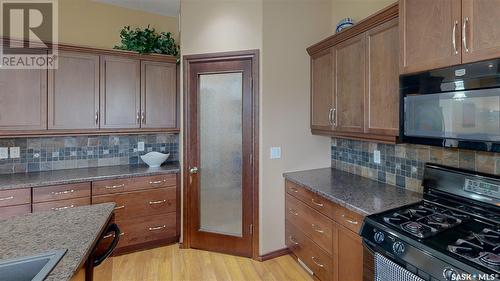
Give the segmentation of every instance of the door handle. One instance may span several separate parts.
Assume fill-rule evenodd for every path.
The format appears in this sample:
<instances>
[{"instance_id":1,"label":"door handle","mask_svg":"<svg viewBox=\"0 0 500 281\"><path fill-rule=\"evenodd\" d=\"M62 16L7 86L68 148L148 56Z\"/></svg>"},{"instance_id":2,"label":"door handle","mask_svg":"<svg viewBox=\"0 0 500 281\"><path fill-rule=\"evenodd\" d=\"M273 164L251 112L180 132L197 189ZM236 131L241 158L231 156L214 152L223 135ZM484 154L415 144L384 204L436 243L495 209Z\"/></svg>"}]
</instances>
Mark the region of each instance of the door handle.
<instances>
[{"instance_id":1,"label":"door handle","mask_svg":"<svg viewBox=\"0 0 500 281\"><path fill-rule=\"evenodd\" d=\"M199 170L198 167L192 167L189 169L189 173L192 174L197 174Z\"/></svg>"},{"instance_id":2,"label":"door handle","mask_svg":"<svg viewBox=\"0 0 500 281\"><path fill-rule=\"evenodd\" d=\"M462 40L464 48L466 53L469 53L469 50L467 45L466 30L466 29L469 19L470 18L466 17L465 16L462 31Z\"/></svg>"}]
</instances>

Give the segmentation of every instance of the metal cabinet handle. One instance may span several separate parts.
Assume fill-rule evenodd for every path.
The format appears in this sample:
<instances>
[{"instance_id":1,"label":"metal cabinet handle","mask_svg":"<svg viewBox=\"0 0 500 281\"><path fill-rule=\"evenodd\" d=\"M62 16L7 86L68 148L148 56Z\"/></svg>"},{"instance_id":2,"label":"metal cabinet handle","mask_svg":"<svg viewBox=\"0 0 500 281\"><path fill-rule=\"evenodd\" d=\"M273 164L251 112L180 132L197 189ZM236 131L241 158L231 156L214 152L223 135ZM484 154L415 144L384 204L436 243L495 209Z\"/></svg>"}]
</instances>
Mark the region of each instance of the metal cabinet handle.
<instances>
[{"instance_id":1,"label":"metal cabinet handle","mask_svg":"<svg viewBox=\"0 0 500 281\"><path fill-rule=\"evenodd\" d=\"M99 121L99 111L96 111L95 116L95 124L98 125Z\"/></svg>"},{"instance_id":2,"label":"metal cabinet handle","mask_svg":"<svg viewBox=\"0 0 500 281\"><path fill-rule=\"evenodd\" d=\"M137 123L140 123L141 121L141 116L140 111L137 111L136 119Z\"/></svg>"},{"instance_id":3,"label":"metal cabinet handle","mask_svg":"<svg viewBox=\"0 0 500 281\"><path fill-rule=\"evenodd\" d=\"M315 231L319 233L324 233L324 231L318 226L314 224L311 224L311 226L313 229Z\"/></svg>"},{"instance_id":4,"label":"metal cabinet handle","mask_svg":"<svg viewBox=\"0 0 500 281\"><path fill-rule=\"evenodd\" d=\"M56 211L63 210L73 208L76 206L72 205L68 205L70 206L58 207L52 208L50 209Z\"/></svg>"},{"instance_id":5,"label":"metal cabinet handle","mask_svg":"<svg viewBox=\"0 0 500 281\"><path fill-rule=\"evenodd\" d=\"M149 184L151 185L160 184L166 181L164 180L161 180L157 181L150 181Z\"/></svg>"},{"instance_id":6,"label":"metal cabinet handle","mask_svg":"<svg viewBox=\"0 0 500 281\"><path fill-rule=\"evenodd\" d=\"M122 206L117 206L113 209L116 210L117 210L125 208L125 205L120 205Z\"/></svg>"},{"instance_id":7,"label":"metal cabinet handle","mask_svg":"<svg viewBox=\"0 0 500 281\"><path fill-rule=\"evenodd\" d=\"M199 170L198 167L191 167L189 170L190 174L197 174Z\"/></svg>"},{"instance_id":8,"label":"metal cabinet handle","mask_svg":"<svg viewBox=\"0 0 500 281\"><path fill-rule=\"evenodd\" d=\"M462 40L464 48L466 53L469 53L469 50L467 46L466 29L469 19L470 18L466 17L465 16L462 31Z\"/></svg>"},{"instance_id":9,"label":"metal cabinet handle","mask_svg":"<svg viewBox=\"0 0 500 281\"><path fill-rule=\"evenodd\" d=\"M113 189L120 188L125 186L125 184L118 184L120 185L106 186L104 187L107 189Z\"/></svg>"},{"instance_id":10,"label":"metal cabinet handle","mask_svg":"<svg viewBox=\"0 0 500 281\"><path fill-rule=\"evenodd\" d=\"M323 203L319 203L316 201L315 200L313 197L311 200L311 202L317 206L322 207L325 205Z\"/></svg>"},{"instance_id":11,"label":"metal cabinet handle","mask_svg":"<svg viewBox=\"0 0 500 281\"><path fill-rule=\"evenodd\" d=\"M318 266L322 268L324 267L324 265L318 262L314 256L311 257L311 258L314 263Z\"/></svg>"},{"instance_id":12,"label":"metal cabinet handle","mask_svg":"<svg viewBox=\"0 0 500 281\"><path fill-rule=\"evenodd\" d=\"M330 108L328 116L329 124L332 125L333 125L332 112L333 114L333 108Z\"/></svg>"},{"instance_id":13,"label":"metal cabinet handle","mask_svg":"<svg viewBox=\"0 0 500 281\"><path fill-rule=\"evenodd\" d=\"M298 189L294 187L291 187L289 188L292 192L297 193L298 193Z\"/></svg>"},{"instance_id":14,"label":"metal cabinet handle","mask_svg":"<svg viewBox=\"0 0 500 281\"><path fill-rule=\"evenodd\" d=\"M289 208L289 212L294 215L297 216L298 216L298 212L295 210L291 208Z\"/></svg>"},{"instance_id":15,"label":"metal cabinet handle","mask_svg":"<svg viewBox=\"0 0 500 281\"><path fill-rule=\"evenodd\" d=\"M62 195L72 193L74 192L73 188L72 190L69 190L57 192L51 192L52 195Z\"/></svg>"},{"instance_id":16,"label":"metal cabinet handle","mask_svg":"<svg viewBox=\"0 0 500 281\"><path fill-rule=\"evenodd\" d=\"M336 127L337 127L337 121L336 112L336 108L333 108L332 113L333 126Z\"/></svg>"},{"instance_id":17,"label":"metal cabinet handle","mask_svg":"<svg viewBox=\"0 0 500 281\"><path fill-rule=\"evenodd\" d=\"M141 113L141 121L143 125L145 122L145 113L143 110Z\"/></svg>"},{"instance_id":18,"label":"metal cabinet handle","mask_svg":"<svg viewBox=\"0 0 500 281\"><path fill-rule=\"evenodd\" d=\"M296 241L293 237L293 236L290 235L289 237L289 241L293 243L295 245L299 245L298 241L297 243Z\"/></svg>"},{"instance_id":19,"label":"metal cabinet handle","mask_svg":"<svg viewBox=\"0 0 500 281\"><path fill-rule=\"evenodd\" d=\"M162 204L168 201L166 200L159 200L157 201L149 201L149 205Z\"/></svg>"},{"instance_id":20,"label":"metal cabinet handle","mask_svg":"<svg viewBox=\"0 0 500 281\"><path fill-rule=\"evenodd\" d=\"M11 200L14 199L14 196L7 196L9 197L0 198L0 202L1 201Z\"/></svg>"},{"instance_id":21,"label":"metal cabinet handle","mask_svg":"<svg viewBox=\"0 0 500 281\"><path fill-rule=\"evenodd\" d=\"M166 228L166 225L162 225L162 226L153 227L149 227L148 229L149 231L153 231L162 229Z\"/></svg>"},{"instance_id":22,"label":"metal cabinet handle","mask_svg":"<svg viewBox=\"0 0 500 281\"><path fill-rule=\"evenodd\" d=\"M345 218L347 217L343 214L341 215L343 219L344 218L345 221L351 224L357 225L358 223L359 222L355 221Z\"/></svg>"},{"instance_id":23,"label":"metal cabinet handle","mask_svg":"<svg viewBox=\"0 0 500 281\"><path fill-rule=\"evenodd\" d=\"M452 43L455 55L459 53L458 52L456 45L456 29L458 24L458 20L457 22L456 20L453 26L452 39Z\"/></svg>"}]
</instances>

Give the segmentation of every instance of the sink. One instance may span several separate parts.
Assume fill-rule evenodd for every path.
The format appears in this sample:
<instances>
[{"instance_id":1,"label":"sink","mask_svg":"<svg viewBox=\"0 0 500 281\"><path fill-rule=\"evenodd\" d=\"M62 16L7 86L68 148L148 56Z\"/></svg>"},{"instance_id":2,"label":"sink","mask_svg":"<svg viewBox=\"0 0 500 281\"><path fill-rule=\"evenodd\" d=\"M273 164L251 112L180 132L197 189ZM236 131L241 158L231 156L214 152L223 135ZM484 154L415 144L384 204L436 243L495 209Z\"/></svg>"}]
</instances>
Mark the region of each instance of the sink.
<instances>
[{"instance_id":1,"label":"sink","mask_svg":"<svg viewBox=\"0 0 500 281\"><path fill-rule=\"evenodd\" d=\"M6 260L0 260L0 276L2 281L41 281L45 279L65 254L67 250L58 250L54 251L51 251L35 255L29 256Z\"/></svg>"}]
</instances>

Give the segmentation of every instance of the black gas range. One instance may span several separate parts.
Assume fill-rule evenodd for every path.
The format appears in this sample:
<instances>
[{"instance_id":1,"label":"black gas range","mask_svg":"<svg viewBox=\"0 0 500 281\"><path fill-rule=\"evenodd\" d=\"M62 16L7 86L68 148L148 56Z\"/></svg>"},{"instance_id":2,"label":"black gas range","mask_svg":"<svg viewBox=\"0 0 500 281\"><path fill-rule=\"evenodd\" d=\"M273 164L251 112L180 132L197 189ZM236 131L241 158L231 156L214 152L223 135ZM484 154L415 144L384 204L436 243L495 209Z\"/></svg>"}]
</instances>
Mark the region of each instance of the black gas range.
<instances>
[{"instance_id":1,"label":"black gas range","mask_svg":"<svg viewBox=\"0 0 500 281\"><path fill-rule=\"evenodd\" d=\"M424 191L424 199L420 202L366 217L361 232L365 246L375 254L375 280L387 281L456 280L499 280L500 276L500 177L433 164L426 164L423 181Z\"/></svg>"}]
</instances>

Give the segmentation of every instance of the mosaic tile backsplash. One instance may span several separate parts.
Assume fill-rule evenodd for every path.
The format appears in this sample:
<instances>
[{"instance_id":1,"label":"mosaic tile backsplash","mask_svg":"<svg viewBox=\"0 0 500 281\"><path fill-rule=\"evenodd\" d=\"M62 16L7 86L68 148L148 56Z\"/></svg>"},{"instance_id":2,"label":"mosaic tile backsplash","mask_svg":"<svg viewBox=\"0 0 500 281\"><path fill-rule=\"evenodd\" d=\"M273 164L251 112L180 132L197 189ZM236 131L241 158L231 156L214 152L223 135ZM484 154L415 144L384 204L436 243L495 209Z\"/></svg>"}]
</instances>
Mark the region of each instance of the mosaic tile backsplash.
<instances>
[{"instance_id":1,"label":"mosaic tile backsplash","mask_svg":"<svg viewBox=\"0 0 500 281\"><path fill-rule=\"evenodd\" d=\"M369 178L419 192L422 192L421 182L425 163L429 162L467 169L492 174L500 175L500 154L467 150L408 144L399 144L395 145L344 139L332 138L331 147L331 153L332 167ZM374 161L374 150L379 150L381 154L381 163L377 165Z\"/></svg>"},{"instance_id":2,"label":"mosaic tile backsplash","mask_svg":"<svg viewBox=\"0 0 500 281\"><path fill-rule=\"evenodd\" d=\"M167 161L178 161L178 145L179 139L178 134L151 134L149 135L122 135L100 136L77 136L0 139L0 147L20 147L20 158L16 158L0 159L0 174L20 173L78 168L123 165L132 165L145 164L139 156L152 151L156 151L164 153L171 153ZM139 152L137 148L138 142L145 142L145 150Z\"/></svg>"}]
</instances>

